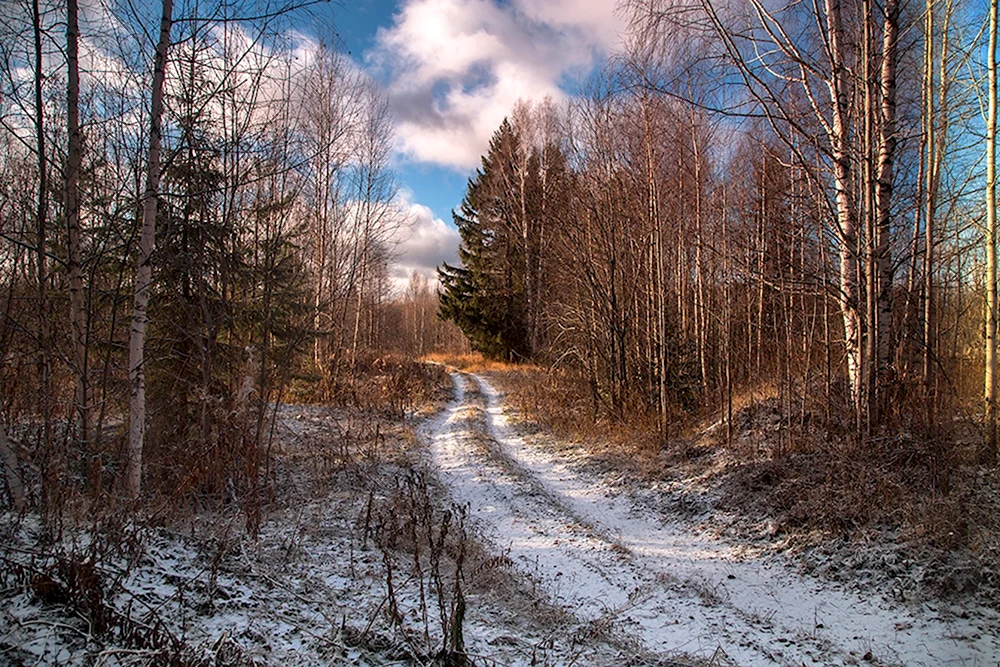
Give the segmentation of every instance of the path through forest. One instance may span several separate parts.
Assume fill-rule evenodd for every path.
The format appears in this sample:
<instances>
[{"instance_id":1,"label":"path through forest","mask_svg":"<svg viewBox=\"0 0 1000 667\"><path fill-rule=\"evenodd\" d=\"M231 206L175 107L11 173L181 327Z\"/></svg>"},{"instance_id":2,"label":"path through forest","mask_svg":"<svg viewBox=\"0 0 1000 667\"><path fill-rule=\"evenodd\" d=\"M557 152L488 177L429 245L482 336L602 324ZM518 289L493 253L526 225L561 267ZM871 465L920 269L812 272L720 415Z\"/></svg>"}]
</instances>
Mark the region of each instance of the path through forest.
<instances>
[{"instance_id":1,"label":"path through forest","mask_svg":"<svg viewBox=\"0 0 1000 667\"><path fill-rule=\"evenodd\" d=\"M521 575L529 578L552 601L598 631L606 632L652 658L688 656L742 665L814 664L995 665L1000 653L996 616L977 614L965 618L897 605L878 595L862 594L816 578L803 577L777 559L757 560L740 556L727 544L696 533L678 517L665 517L624 493L613 494L609 485L561 455L541 437L521 435L511 424L501 396L483 376L454 372L455 396L442 415L424 428L439 475L455 502L467 503L486 540L497 552L506 552Z\"/></svg>"}]
</instances>

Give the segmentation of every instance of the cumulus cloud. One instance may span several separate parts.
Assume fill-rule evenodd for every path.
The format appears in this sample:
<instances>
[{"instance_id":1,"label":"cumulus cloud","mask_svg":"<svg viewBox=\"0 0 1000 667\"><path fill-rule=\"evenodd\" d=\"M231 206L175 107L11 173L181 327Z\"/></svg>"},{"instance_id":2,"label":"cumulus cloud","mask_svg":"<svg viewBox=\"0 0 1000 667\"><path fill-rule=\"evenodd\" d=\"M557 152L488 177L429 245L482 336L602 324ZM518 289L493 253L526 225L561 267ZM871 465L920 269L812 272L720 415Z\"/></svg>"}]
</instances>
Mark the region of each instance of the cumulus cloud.
<instances>
[{"instance_id":1,"label":"cumulus cloud","mask_svg":"<svg viewBox=\"0 0 1000 667\"><path fill-rule=\"evenodd\" d=\"M458 231L435 216L429 207L407 200L404 196L403 205L407 211L411 224L404 227L399 234L396 259L391 269L391 278L398 291L403 290L414 271L429 279L432 285L436 285L436 267L445 261L453 265L458 262L458 250L460 239Z\"/></svg>"},{"instance_id":2,"label":"cumulus cloud","mask_svg":"<svg viewBox=\"0 0 1000 667\"><path fill-rule=\"evenodd\" d=\"M368 66L383 72L397 119L398 147L407 158L465 170L476 165L492 134L518 99L539 101L548 96L557 100L565 96L558 85L565 76L589 70L599 57L617 44L623 25L614 11L616 0L513 0L501 3L497 0L405 0L390 27L379 29L376 46L367 56Z\"/></svg>"}]
</instances>

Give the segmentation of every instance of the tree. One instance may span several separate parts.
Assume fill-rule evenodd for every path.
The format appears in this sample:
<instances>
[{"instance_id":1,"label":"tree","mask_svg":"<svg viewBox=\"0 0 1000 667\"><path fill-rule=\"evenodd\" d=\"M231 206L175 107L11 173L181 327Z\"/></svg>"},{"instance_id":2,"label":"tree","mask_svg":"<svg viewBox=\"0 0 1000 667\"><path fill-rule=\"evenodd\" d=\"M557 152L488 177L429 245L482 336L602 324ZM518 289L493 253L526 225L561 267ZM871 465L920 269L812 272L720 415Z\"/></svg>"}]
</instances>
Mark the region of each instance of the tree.
<instances>
[{"instance_id":1,"label":"tree","mask_svg":"<svg viewBox=\"0 0 1000 667\"><path fill-rule=\"evenodd\" d=\"M462 239L459 255L464 268L449 267L446 263L439 271L441 301L440 316L457 324L468 337L473 348L491 357L510 359L530 357L527 287L528 283L524 227L527 216L526 187L521 185L522 170L529 167L518 160L521 141L512 124L505 119L492 138L488 152L483 158L482 166L470 180L460 211L452 215Z\"/></svg>"},{"instance_id":2,"label":"tree","mask_svg":"<svg viewBox=\"0 0 1000 667\"><path fill-rule=\"evenodd\" d=\"M162 12L159 36L154 57L145 189L143 194L142 221L139 244L139 252L134 284L134 302L129 347L129 378L130 390L129 413L129 432L125 478L125 493L130 498L137 498L141 490L142 463L146 424L145 347L152 273L152 256L155 245L155 229L161 172L160 160L166 72L171 30L173 22L173 0L162 0Z\"/></svg>"},{"instance_id":3,"label":"tree","mask_svg":"<svg viewBox=\"0 0 1000 667\"><path fill-rule=\"evenodd\" d=\"M101 494L101 458L96 434L92 434L89 380L88 375L88 345L81 258L80 199L80 174L82 165L83 145L79 111L79 97L80 93L78 0L67 0L66 56L67 60L67 150L64 199L67 234L67 267L70 297L70 318L73 352L73 371L75 386L74 403L78 438L89 455L88 480L93 495L96 499Z\"/></svg>"},{"instance_id":4,"label":"tree","mask_svg":"<svg viewBox=\"0 0 1000 667\"><path fill-rule=\"evenodd\" d=\"M995 465L997 454L997 398L996 394L998 313L997 294L997 272L996 169L997 95L997 52L998 0L990 0L988 17L989 31L987 55L986 178L986 294L985 337L985 372L984 391L985 413L985 437L980 461L987 465Z\"/></svg>"}]
</instances>

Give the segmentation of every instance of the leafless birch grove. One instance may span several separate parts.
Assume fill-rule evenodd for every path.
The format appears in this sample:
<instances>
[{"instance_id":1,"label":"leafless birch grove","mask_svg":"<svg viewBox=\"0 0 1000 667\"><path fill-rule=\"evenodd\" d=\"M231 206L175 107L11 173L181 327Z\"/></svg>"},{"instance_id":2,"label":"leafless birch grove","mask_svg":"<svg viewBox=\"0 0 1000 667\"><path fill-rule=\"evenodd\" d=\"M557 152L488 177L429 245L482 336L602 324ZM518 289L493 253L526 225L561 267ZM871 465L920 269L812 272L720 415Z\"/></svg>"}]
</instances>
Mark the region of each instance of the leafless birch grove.
<instances>
[{"instance_id":1,"label":"leafless birch grove","mask_svg":"<svg viewBox=\"0 0 1000 667\"><path fill-rule=\"evenodd\" d=\"M985 424L984 454L995 452L995 274L993 113L995 96L988 22L979 5L940 1L918 6L878 0L789 3L633 0L618 7L629 23L623 50L590 80L583 95L566 104L516 107L495 135L455 220L463 236L462 267L442 267L443 315L462 327L474 347L496 357L540 359L582 377L590 388L592 417L627 421L640 414L656 421L665 437L688 417L760 399L778 399L787 420L782 441L790 443L821 421L828 437L878 442L908 434L947 451L957 425ZM537 125L554 128L541 144L534 138ZM986 364L986 412L980 397Z\"/></svg>"}]
</instances>

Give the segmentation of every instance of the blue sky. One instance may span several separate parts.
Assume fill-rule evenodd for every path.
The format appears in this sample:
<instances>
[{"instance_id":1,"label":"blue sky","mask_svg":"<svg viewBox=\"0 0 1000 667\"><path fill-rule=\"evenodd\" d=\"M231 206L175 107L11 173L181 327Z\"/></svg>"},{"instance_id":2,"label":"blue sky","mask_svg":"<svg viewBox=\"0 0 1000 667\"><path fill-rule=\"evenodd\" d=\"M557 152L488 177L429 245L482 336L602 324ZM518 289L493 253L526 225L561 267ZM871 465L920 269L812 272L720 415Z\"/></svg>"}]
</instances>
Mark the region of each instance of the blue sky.
<instances>
[{"instance_id":1,"label":"blue sky","mask_svg":"<svg viewBox=\"0 0 1000 667\"><path fill-rule=\"evenodd\" d=\"M330 14L344 46L356 61L385 91L396 119L396 165L404 197L413 218L413 233L402 241L395 273L398 280L415 270L432 277L434 266L443 261L455 262L458 238L451 221L451 210L459 206L467 183L494 131L519 98L538 102L547 97L562 101L573 93L566 84L586 76L618 45L623 23L615 13L615 0L336 0L317 12Z\"/></svg>"}]
</instances>

